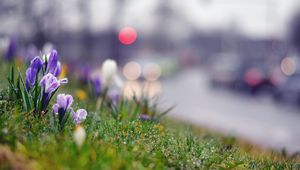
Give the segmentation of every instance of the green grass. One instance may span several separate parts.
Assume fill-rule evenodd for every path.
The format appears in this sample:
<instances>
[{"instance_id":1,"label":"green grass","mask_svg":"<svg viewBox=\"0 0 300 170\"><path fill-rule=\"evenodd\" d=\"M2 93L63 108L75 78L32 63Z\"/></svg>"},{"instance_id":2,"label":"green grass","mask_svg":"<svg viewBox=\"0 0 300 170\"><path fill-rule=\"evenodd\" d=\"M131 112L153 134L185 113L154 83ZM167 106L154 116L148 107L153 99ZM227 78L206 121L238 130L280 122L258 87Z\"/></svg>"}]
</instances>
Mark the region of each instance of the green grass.
<instances>
[{"instance_id":1,"label":"green grass","mask_svg":"<svg viewBox=\"0 0 300 170\"><path fill-rule=\"evenodd\" d=\"M86 131L87 135L85 142L81 148L77 147L73 139L73 133L76 126L70 121L68 121L62 133L58 132L56 127L53 122L52 114L50 111L45 115L40 118L34 116L30 113L23 112L21 107L8 95L4 78L0 80L2 89L0 93L0 169L107 169L300 169L298 156L290 157L270 151L264 151L231 137L225 137L219 134L198 128L176 121L165 118L159 122L143 121L129 116L133 110L145 110L145 108L134 109L134 103L130 102L124 103L123 109L118 111L124 112L122 119L113 118L110 107L106 106L99 112L95 112L96 101L90 100L74 103L75 107L82 106L88 109L89 115L82 125ZM61 90L67 91L74 95L76 84L71 88ZM149 112L153 112L151 106L148 107Z\"/></svg>"},{"instance_id":2,"label":"green grass","mask_svg":"<svg viewBox=\"0 0 300 170\"><path fill-rule=\"evenodd\" d=\"M78 148L73 141L72 134L75 127L70 121L62 134L58 134L51 125L51 115L46 116L42 119L38 119L28 114L22 113L8 101L1 100L0 131L0 169L6 167L21 167L31 169L143 169L248 169L300 169L297 159L293 159L283 158L280 154L273 153L263 156L258 155L254 156L249 149L241 148L238 141L233 138L227 138L220 135L200 130L199 129L176 121L164 120L160 123L136 120L120 121L104 116L99 120L95 122L91 114L83 125L87 132L87 138L82 148Z\"/></svg>"}]
</instances>

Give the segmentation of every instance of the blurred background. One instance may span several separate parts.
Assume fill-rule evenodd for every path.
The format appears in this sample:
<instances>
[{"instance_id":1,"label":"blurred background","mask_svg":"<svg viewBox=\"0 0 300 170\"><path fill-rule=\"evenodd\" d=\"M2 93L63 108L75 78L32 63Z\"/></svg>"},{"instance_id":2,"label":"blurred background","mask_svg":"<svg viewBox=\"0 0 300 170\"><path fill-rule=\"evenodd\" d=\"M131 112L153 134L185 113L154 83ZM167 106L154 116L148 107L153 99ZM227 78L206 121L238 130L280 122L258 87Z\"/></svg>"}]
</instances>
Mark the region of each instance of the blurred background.
<instances>
[{"instance_id":1,"label":"blurred background","mask_svg":"<svg viewBox=\"0 0 300 170\"><path fill-rule=\"evenodd\" d=\"M42 0L0 0L0 50L5 56L14 55L18 58L27 61L41 52L47 52L55 47L64 61L71 67L75 67L85 71L100 66L103 60L107 58L115 59L118 63L125 83L125 93L142 93L144 86L151 97L160 96L163 106L169 106L175 104L175 109L168 115L188 122L210 128L247 139L266 147L277 148L284 148L291 152L300 151L300 109L300 74L299 70L300 30L299 0L173 0L75 0L54 0L50 1Z\"/></svg>"}]
</instances>

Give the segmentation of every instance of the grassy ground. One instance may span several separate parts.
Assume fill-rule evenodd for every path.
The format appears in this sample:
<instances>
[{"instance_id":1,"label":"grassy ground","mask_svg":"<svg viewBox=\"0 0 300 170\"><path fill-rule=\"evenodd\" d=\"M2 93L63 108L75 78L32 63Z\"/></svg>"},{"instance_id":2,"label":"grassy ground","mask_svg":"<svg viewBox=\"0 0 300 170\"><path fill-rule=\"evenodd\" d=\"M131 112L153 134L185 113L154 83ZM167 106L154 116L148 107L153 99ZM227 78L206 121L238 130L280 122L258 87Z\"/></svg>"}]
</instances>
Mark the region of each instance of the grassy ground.
<instances>
[{"instance_id":1,"label":"grassy ground","mask_svg":"<svg viewBox=\"0 0 300 170\"><path fill-rule=\"evenodd\" d=\"M1 75L0 110L0 169L118 169L300 169L300 165L297 156L290 158L282 154L271 152L272 151L265 152L235 139L231 137L226 137L184 124L180 122L164 118L162 121L144 121L130 117L134 103L124 103L125 107L125 113L121 119L112 117L111 108L105 107L99 112L93 111L97 101L89 100L75 103L76 107L82 106L88 109L89 114L87 118L81 126L86 130L87 136L82 147L78 147L74 142L73 137L75 126L71 121L68 121L64 130L60 134L53 123L53 117L50 112L41 117L35 117L30 113L24 112L11 97L6 90L5 77ZM74 95L75 87L65 89L61 91L67 91Z\"/></svg>"},{"instance_id":2,"label":"grassy ground","mask_svg":"<svg viewBox=\"0 0 300 170\"><path fill-rule=\"evenodd\" d=\"M126 121L118 121L114 119L106 118L101 119L95 122L90 115L87 120L83 125L87 132L87 138L82 148L78 148L73 141L72 136L74 126L69 122L63 134L57 134L51 125L50 119L35 119L31 115L19 113L17 109L9 103L2 100L1 104L0 127L0 169L10 168L39 169L165 169L169 168L178 169L286 169L300 169L297 159L288 159L279 154L269 152L263 155L257 154L252 154L256 149L241 146L234 138L228 138L192 127L175 121L165 120L160 123L136 120Z\"/></svg>"}]
</instances>

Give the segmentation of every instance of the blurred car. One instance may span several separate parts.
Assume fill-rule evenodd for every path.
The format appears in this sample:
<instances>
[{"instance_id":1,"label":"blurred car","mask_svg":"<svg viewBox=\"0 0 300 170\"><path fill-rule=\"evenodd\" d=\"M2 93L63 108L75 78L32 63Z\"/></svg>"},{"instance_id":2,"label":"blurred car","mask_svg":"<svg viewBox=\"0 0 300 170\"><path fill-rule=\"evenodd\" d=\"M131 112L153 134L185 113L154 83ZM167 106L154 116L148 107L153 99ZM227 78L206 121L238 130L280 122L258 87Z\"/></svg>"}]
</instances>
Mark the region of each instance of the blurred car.
<instances>
[{"instance_id":1,"label":"blurred car","mask_svg":"<svg viewBox=\"0 0 300 170\"><path fill-rule=\"evenodd\" d=\"M269 92L273 90L277 85L276 76L273 67L268 66L262 62L256 61L246 60L248 61L243 61L235 55L231 54L232 55L226 54L226 56L222 55L222 57L217 57L214 61L210 66L210 81L213 87L228 87L237 90L247 92L251 94L255 94L259 92Z\"/></svg>"},{"instance_id":2,"label":"blurred car","mask_svg":"<svg viewBox=\"0 0 300 170\"><path fill-rule=\"evenodd\" d=\"M297 72L289 76L286 76L285 80L277 87L273 94L274 99L277 101L284 101L297 104L299 105L300 103L300 72Z\"/></svg>"},{"instance_id":3,"label":"blurred car","mask_svg":"<svg viewBox=\"0 0 300 170\"><path fill-rule=\"evenodd\" d=\"M236 90L237 89L243 91L248 92L251 94L256 94L260 92L272 92L277 83L274 78L273 68L265 65L263 62L256 62L246 61L248 62L244 62L239 68L238 75L236 78L235 83L234 85Z\"/></svg>"},{"instance_id":4,"label":"blurred car","mask_svg":"<svg viewBox=\"0 0 300 170\"><path fill-rule=\"evenodd\" d=\"M233 87L234 84L238 75L238 71L240 63L236 55L232 54L220 54L216 56L214 61L212 61L209 69L210 77L210 82L213 87Z\"/></svg>"}]
</instances>

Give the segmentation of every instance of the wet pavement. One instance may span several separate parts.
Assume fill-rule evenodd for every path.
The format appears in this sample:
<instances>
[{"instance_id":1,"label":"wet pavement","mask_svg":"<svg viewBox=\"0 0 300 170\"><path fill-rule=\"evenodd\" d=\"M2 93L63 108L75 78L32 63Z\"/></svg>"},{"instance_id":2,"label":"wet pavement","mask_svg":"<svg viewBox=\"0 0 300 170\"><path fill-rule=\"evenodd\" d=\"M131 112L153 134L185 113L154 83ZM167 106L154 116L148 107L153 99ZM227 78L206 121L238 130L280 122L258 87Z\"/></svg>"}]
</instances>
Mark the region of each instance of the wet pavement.
<instances>
[{"instance_id":1,"label":"wet pavement","mask_svg":"<svg viewBox=\"0 0 300 170\"><path fill-rule=\"evenodd\" d=\"M242 138L266 148L271 148L279 150L285 149L290 153L300 151L300 110L297 108L274 102L270 96L264 95L254 97L224 89L218 89L210 87L208 77L198 69L189 69L191 70L183 71L171 79L162 81L162 90L163 88L162 100L165 101L164 106L177 105L168 116L186 121L196 125L220 131L224 133Z\"/></svg>"}]
</instances>

